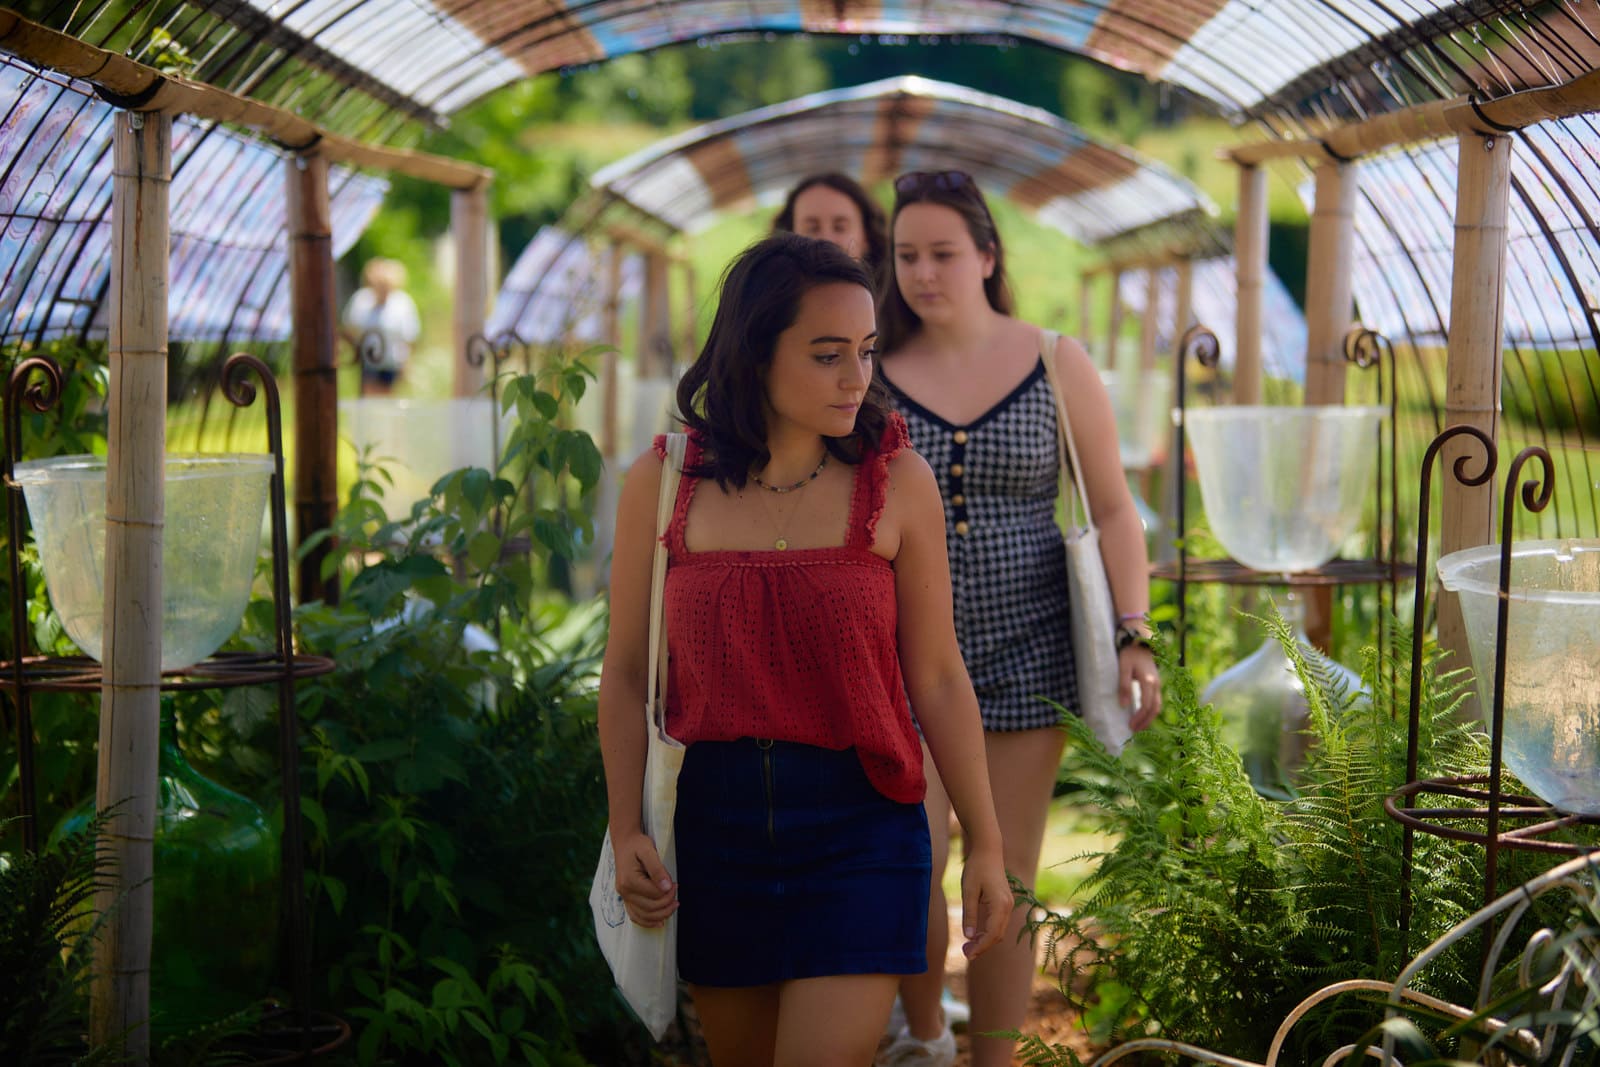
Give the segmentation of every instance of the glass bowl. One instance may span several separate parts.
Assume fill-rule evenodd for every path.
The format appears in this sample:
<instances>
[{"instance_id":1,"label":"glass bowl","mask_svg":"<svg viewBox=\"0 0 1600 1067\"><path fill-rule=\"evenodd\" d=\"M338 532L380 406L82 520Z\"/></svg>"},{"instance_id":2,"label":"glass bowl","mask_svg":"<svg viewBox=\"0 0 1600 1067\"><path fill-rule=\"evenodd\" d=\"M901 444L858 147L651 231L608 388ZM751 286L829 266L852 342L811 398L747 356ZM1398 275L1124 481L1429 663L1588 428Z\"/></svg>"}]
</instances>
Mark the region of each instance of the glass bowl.
<instances>
[{"instance_id":1,"label":"glass bowl","mask_svg":"<svg viewBox=\"0 0 1600 1067\"><path fill-rule=\"evenodd\" d=\"M1502 748L1505 765L1540 799L1565 812L1600 816L1600 539L1524 541L1513 546L1509 592ZM1444 555L1436 564L1442 585L1459 596L1483 715L1492 716L1500 547L1489 544Z\"/></svg>"},{"instance_id":2,"label":"glass bowl","mask_svg":"<svg viewBox=\"0 0 1600 1067\"><path fill-rule=\"evenodd\" d=\"M267 454L174 455L166 456L162 542L163 584L161 669L165 671L188 667L210 656L237 628L248 600L261 540L263 515L275 459ZM16 463L15 480L23 489L51 601L69 637L87 655L100 660L104 619L106 460L100 456L74 455Z\"/></svg>"},{"instance_id":3,"label":"glass bowl","mask_svg":"<svg viewBox=\"0 0 1600 1067\"><path fill-rule=\"evenodd\" d=\"M1258 571L1284 573L1314 569L1330 561L1361 521L1364 505L1374 492L1373 477L1377 430L1387 413L1386 407L1317 407L1224 406L1185 410L1185 431L1194 453L1203 504L1214 535L1235 560Z\"/></svg>"}]
</instances>

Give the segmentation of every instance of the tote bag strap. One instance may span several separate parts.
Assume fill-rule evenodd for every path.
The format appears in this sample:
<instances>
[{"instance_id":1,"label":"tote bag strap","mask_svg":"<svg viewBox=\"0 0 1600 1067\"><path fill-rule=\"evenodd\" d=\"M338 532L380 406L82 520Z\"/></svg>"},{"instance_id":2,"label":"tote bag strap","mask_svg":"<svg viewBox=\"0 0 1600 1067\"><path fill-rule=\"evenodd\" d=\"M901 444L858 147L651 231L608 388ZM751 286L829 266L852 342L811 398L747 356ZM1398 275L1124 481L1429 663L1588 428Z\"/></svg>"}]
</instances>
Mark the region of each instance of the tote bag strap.
<instances>
[{"instance_id":1,"label":"tote bag strap","mask_svg":"<svg viewBox=\"0 0 1600 1067\"><path fill-rule=\"evenodd\" d=\"M667 453L662 466L651 581L650 606L649 654L646 713L651 728L664 729L664 722L654 722L659 704L667 690L668 664L665 650L666 628L664 605L664 589L668 558L664 537L675 511L676 499L686 452L687 435L683 433L667 434Z\"/></svg>"},{"instance_id":2,"label":"tote bag strap","mask_svg":"<svg viewBox=\"0 0 1600 1067\"><path fill-rule=\"evenodd\" d=\"M1093 530L1095 526L1087 496L1083 486L1080 462L1062 392L1056 362L1056 350L1060 334L1053 330L1041 330L1041 357L1056 408L1058 428L1057 442L1063 489L1069 494L1068 507L1069 522L1075 507L1080 507L1085 527Z\"/></svg>"}]
</instances>

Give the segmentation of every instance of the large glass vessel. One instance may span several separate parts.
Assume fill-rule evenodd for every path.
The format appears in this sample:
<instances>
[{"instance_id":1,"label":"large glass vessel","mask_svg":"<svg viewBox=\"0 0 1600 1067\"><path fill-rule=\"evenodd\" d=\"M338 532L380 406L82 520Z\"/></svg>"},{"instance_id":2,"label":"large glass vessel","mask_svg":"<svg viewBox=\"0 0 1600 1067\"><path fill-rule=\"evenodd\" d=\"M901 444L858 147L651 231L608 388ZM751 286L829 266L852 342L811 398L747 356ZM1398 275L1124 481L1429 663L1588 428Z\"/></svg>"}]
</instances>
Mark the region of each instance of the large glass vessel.
<instances>
[{"instance_id":1,"label":"large glass vessel","mask_svg":"<svg viewBox=\"0 0 1600 1067\"><path fill-rule=\"evenodd\" d=\"M1502 752L1505 764L1537 797L1563 811L1600 816L1600 539L1526 540L1513 546L1509 580L1505 664ZM1486 717L1492 713L1498 621L1500 545L1487 545L1447 554L1436 563L1443 586L1459 595L1481 707Z\"/></svg>"},{"instance_id":2,"label":"large glass vessel","mask_svg":"<svg viewBox=\"0 0 1600 1067\"><path fill-rule=\"evenodd\" d=\"M1309 706L1302 681L1279 641L1270 635L1253 653L1214 679L1202 693L1201 701L1212 704L1222 718L1222 739L1240 755L1244 769L1257 793L1270 799L1287 800L1297 795L1294 778L1303 765L1312 742L1309 727ZM1314 649L1304 631L1303 605L1291 598L1279 607L1285 621L1290 625L1303 657L1321 662L1334 678L1352 692L1366 692L1358 675Z\"/></svg>"},{"instance_id":3,"label":"large glass vessel","mask_svg":"<svg viewBox=\"0 0 1600 1067\"><path fill-rule=\"evenodd\" d=\"M204 777L187 762L178 743L172 698L162 697L156 828L154 842L154 923L151 983L152 1028L157 1032L176 1034L262 1001L268 991L276 956L280 892L278 832L255 802ZM94 815L92 797L68 814L54 830L52 841L85 827Z\"/></svg>"}]
</instances>

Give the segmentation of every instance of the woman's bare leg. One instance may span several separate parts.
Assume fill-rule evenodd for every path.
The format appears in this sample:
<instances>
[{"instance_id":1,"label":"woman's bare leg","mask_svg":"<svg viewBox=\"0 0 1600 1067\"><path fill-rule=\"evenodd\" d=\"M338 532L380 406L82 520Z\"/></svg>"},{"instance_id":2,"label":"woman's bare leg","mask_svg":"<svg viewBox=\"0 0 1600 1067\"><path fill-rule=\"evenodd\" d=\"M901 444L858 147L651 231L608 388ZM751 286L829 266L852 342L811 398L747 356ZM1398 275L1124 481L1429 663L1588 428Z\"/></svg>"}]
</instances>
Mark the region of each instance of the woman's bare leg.
<instances>
[{"instance_id":1,"label":"woman's bare leg","mask_svg":"<svg viewBox=\"0 0 1600 1067\"><path fill-rule=\"evenodd\" d=\"M910 1035L920 1040L931 1041L942 1035L945 1024L940 1006L945 976L945 965L949 936L948 906L942 883L950 852L950 803L935 769L930 753L924 743L923 750L927 790L925 802L932 854L932 874L930 888L927 947L928 968L925 974L905 976L900 979L899 991Z\"/></svg>"},{"instance_id":2,"label":"woman's bare leg","mask_svg":"<svg viewBox=\"0 0 1600 1067\"><path fill-rule=\"evenodd\" d=\"M757 987L740 988L691 986L690 990L713 1067L772 1067L778 1031L780 985L773 984Z\"/></svg>"},{"instance_id":3,"label":"woman's bare leg","mask_svg":"<svg viewBox=\"0 0 1600 1067\"><path fill-rule=\"evenodd\" d=\"M768 1062L775 1067L869 1067L889 1015L898 982L894 975L871 974L822 977L785 982L780 986L775 1053ZM713 1067L727 1067L714 1054Z\"/></svg>"},{"instance_id":4,"label":"woman's bare leg","mask_svg":"<svg viewBox=\"0 0 1600 1067\"><path fill-rule=\"evenodd\" d=\"M1000 829L1006 870L1030 888L1034 885L1050 802L1065 738L1064 732L1054 727L1016 732L985 732L989 774ZM1020 1030L1026 1018L1036 961L1033 937L1021 937L1028 910L1020 907L1014 911L1006 937L968 966L969 1032L973 1067L1006 1067L1011 1064L1014 1041L981 1036L988 1032Z\"/></svg>"}]
</instances>

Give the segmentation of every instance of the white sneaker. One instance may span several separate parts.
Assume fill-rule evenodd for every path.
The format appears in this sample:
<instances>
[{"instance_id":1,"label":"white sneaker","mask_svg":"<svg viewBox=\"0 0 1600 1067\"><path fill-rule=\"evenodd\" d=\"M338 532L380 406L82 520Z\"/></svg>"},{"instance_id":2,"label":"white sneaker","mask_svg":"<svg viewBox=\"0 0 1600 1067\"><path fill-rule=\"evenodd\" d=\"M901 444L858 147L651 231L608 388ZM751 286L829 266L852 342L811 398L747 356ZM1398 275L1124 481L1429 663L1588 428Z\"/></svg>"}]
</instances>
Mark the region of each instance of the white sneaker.
<instances>
[{"instance_id":1,"label":"white sneaker","mask_svg":"<svg viewBox=\"0 0 1600 1067\"><path fill-rule=\"evenodd\" d=\"M970 1020L970 1006L956 997L948 988L942 992L941 1005L948 1026L955 1030L963 1029Z\"/></svg>"},{"instance_id":2,"label":"white sneaker","mask_svg":"<svg viewBox=\"0 0 1600 1067\"><path fill-rule=\"evenodd\" d=\"M957 1049L953 1032L947 1025L939 1037L931 1041L922 1041L912 1036L908 1029L902 1028L888 1048L880 1053L874 1062L879 1067L951 1067L955 1060Z\"/></svg>"}]
</instances>

